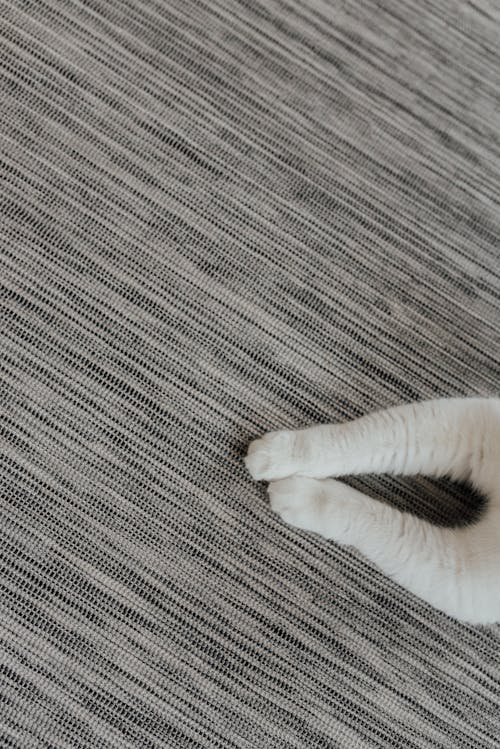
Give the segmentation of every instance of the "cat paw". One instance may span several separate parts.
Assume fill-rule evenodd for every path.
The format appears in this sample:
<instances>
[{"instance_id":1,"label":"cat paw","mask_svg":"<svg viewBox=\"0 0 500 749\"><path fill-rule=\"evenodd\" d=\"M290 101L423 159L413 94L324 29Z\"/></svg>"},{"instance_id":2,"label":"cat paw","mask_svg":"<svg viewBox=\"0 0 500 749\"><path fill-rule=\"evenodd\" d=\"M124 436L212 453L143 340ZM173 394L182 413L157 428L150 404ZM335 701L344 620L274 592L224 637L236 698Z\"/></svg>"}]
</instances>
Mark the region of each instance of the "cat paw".
<instances>
[{"instance_id":1,"label":"cat paw","mask_svg":"<svg viewBox=\"0 0 500 749\"><path fill-rule=\"evenodd\" d=\"M269 480L280 479L291 475L297 471L299 467L294 457L296 445L296 436L294 432L288 431L278 431L265 434L262 438L253 441L250 445L245 460L245 464L252 477L256 480Z\"/></svg>"},{"instance_id":2,"label":"cat paw","mask_svg":"<svg viewBox=\"0 0 500 749\"><path fill-rule=\"evenodd\" d=\"M374 524L366 505L367 501L371 506L371 501L343 483L332 479L318 479L301 476L292 476L286 479L270 482L268 490L272 509L287 523L301 529L314 532L343 544L355 544L360 525Z\"/></svg>"},{"instance_id":3,"label":"cat paw","mask_svg":"<svg viewBox=\"0 0 500 749\"><path fill-rule=\"evenodd\" d=\"M322 481L300 476L292 476L292 477L270 483L268 489L272 509L287 523L302 529L322 533L324 521L324 513L326 501L323 490Z\"/></svg>"}]
</instances>

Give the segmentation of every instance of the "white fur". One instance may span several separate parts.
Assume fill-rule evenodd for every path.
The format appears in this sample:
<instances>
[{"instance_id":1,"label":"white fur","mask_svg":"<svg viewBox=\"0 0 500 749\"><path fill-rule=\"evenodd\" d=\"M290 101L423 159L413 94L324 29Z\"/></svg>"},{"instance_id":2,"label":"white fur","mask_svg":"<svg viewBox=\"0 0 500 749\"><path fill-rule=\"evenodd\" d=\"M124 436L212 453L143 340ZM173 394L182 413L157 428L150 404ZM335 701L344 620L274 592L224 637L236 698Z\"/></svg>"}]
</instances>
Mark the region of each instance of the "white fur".
<instances>
[{"instance_id":1,"label":"white fur","mask_svg":"<svg viewBox=\"0 0 500 749\"><path fill-rule=\"evenodd\" d=\"M245 462L253 478L270 481L269 494L273 509L288 523L356 547L396 581L437 608L458 619L472 623L492 623L500 620L500 399L443 399L402 406L369 415L348 423L316 426L304 430L272 432L251 444ZM443 528L370 498L341 482L326 477L361 473L422 474L435 477L447 475L454 479L467 480L489 499L486 509L475 524L462 527Z\"/></svg>"}]
</instances>

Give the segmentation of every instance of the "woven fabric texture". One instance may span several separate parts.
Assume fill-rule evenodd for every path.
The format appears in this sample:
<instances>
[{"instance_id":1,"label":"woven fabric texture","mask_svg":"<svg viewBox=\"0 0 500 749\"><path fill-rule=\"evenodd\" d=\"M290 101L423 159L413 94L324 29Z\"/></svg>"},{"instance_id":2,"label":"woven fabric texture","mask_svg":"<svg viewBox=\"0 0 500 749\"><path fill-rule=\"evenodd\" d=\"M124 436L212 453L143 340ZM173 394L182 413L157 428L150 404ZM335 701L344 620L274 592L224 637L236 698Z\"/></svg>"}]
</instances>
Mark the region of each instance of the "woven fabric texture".
<instances>
[{"instance_id":1,"label":"woven fabric texture","mask_svg":"<svg viewBox=\"0 0 500 749\"><path fill-rule=\"evenodd\" d=\"M252 482L241 461L250 440L269 429L348 419L377 408L429 397L499 392L500 12L496 0L7 0L0 3L1 247L0 746L18 749L201 749L498 748L498 627L467 627L437 612L382 575L357 552L285 526L269 509L264 485ZM467 491L444 482L363 477L355 482L370 494L444 523L475 511Z\"/></svg>"}]
</instances>

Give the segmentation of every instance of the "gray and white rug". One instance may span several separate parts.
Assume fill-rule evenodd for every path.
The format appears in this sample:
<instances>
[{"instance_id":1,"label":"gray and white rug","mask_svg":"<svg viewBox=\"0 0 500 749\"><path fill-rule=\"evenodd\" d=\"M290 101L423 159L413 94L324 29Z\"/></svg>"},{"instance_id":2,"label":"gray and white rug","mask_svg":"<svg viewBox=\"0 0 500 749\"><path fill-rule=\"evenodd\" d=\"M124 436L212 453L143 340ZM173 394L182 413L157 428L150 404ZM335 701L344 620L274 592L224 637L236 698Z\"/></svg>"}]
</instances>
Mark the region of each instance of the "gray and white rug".
<instances>
[{"instance_id":1,"label":"gray and white rug","mask_svg":"<svg viewBox=\"0 0 500 749\"><path fill-rule=\"evenodd\" d=\"M0 4L1 260L0 746L21 749L166 748L171 749L498 748L498 627L467 627L433 610L383 576L356 552L285 526L268 508L265 486L253 483L241 462L249 440L269 429L350 418L376 408L439 395L494 395L499 382L500 10L495 0L109 0L6 0ZM359 478L366 491L444 523L473 512L467 493L445 483Z\"/></svg>"}]
</instances>

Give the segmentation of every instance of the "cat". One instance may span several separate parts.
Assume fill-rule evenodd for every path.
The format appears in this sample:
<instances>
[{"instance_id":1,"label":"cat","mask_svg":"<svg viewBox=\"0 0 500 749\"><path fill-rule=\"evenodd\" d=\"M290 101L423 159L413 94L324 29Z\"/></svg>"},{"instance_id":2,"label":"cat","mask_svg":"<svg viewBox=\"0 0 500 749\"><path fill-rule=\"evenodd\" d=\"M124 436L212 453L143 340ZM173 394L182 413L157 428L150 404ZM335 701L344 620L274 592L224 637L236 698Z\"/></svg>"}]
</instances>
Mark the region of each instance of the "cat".
<instances>
[{"instance_id":1,"label":"cat","mask_svg":"<svg viewBox=\"0 0 500 749\"><path fill-rule=\"evenodd\" d=\"M473 624L488 624L500 621L500 398L451 398L420 402L379 411L346 423L320 425L296 431L271 432L250 444L245 463L253 479L270 481L268 489L272 508L289 524L357 548L397 582L438 609L459 620ZM441 527L373 499L331 477L361 473L420 474L468 481L489 499L486 508L476 523L456 528Z\"/></svg>"}]
</instances>

